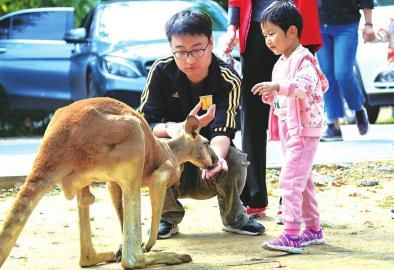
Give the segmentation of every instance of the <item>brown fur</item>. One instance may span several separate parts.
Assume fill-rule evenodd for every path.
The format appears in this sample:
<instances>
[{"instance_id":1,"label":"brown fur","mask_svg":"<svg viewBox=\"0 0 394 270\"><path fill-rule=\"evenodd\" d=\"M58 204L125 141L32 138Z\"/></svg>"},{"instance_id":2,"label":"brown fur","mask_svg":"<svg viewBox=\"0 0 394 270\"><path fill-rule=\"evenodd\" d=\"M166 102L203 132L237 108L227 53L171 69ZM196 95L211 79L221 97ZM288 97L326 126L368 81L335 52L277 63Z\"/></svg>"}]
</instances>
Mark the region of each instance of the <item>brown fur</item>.
<instances>
[{"instance_id":1,"label":"brown fur","mask_svg":"<svg viewBox=\"0 0 394 270\"><path fill-rule=\"evenodd\" d=\"M175 138L166 141L158 139L154 136L144 118L124 103L108 98L94 98L79 101L58 110L49 124L31 171L17 196L13 205L0 230L0 267L4 263L21 232L28 218L43 195L50 191L59 182L67 199L73 199L77 194L80 230L80 265L84 267L115 260L114 252L96 253L92 243L89 212L89 207L94 201L94 196L90 193L89 186L92 182L108 182L112 200L118 213L123 229L123 246L121 263L123 268L141 268L149 264L162 263L174 264L192 260L187 256L179 255L174 253L144 254L141 245L141 217L140 190L141 186L149 186L152 208L151 234L143 249L147 252L155 245L166 186L179 182L180 172L179 164L188 161L202 168L212 167L215 157L206 139L199 135L199 123L197 118L191 116L187 119L184 130Z\"/></svg>"}]
</instances>

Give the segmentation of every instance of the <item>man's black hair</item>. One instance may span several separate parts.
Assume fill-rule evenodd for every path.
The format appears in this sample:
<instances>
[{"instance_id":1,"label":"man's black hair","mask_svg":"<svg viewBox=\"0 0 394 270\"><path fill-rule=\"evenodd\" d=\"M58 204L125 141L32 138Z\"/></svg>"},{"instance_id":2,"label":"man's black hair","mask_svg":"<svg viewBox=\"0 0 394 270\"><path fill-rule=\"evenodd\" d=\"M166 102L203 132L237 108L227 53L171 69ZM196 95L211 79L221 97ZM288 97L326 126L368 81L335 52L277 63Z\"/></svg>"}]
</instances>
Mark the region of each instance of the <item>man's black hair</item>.
<instances>
[{"instance_id":1,"label":"man's black hair","mask_svg":"<svg viewBox=\"0 0 394 270\"><path fill-rule=\"evenodd\" d=\"M302 32L303 26L303 20L301 15L296 7L292 1L286 0L277 0L270 4L265 10L262 15L261 24L263 25L268 22L278 26L286 33L291 25L294 25L298 30L298 37L300 37Z\"/></svg>"},{"instance_id":2,"label":"man's black hair","mask_svg":"<svg viewBox=\"0 0 394 270\"><path fill-rule=\"evenodd\" d=\"M212 21L209 15L197 9L186 9L177 13L171 17L168 21L165 26L166 34L168 41L171 42L172 36L191 35L199 35L203 34L209 38L212 36Z\"/></svg>"}]
</instances>

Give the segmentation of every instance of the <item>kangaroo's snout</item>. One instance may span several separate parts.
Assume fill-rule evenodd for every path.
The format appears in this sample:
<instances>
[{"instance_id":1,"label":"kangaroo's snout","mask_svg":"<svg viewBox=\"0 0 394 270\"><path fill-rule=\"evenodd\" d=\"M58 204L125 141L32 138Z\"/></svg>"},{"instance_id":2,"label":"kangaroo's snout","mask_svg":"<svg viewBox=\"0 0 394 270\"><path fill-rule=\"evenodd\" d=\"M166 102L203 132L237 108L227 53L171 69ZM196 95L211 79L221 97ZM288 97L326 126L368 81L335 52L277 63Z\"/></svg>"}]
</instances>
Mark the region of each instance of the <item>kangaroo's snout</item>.
<instances>
[{"instance_id":1,"label":"kangaroo's snout","mask_svg":"<svg viewBox=\"0 0 394 270\"><path fill-rule=\"evenodd\" d=\"M218 158L216 154L212 149L211 151L211 156L212 164L208 169L216 166L217 163L219 159Z\"/></svg>"}]
</instances>

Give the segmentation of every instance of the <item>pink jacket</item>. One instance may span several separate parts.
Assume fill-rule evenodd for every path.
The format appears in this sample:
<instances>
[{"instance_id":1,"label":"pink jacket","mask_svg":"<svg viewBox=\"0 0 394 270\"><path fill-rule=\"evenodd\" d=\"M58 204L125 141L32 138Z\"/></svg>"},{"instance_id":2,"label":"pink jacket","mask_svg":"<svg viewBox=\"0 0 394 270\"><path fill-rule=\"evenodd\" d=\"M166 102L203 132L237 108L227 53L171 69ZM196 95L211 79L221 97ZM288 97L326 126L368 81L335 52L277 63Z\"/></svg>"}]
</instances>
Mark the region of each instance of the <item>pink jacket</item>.
<instances>
[{"instance_id":1,"label":"pink jacket","mask_svg":"<svg viewBox=\"0 0 394 270\"><path fill-rule=\"evenodd\" d=\"M319 137L321 134L324 122L324 108L323 93L328 90L328 82L325 76L320 69L316 59L307 49L300 45L287 59L284 55L279 58L273 69L272 81L280 84L280 90L267 97L262 96L262 101L271 105L269 121L269 136L271 140L279 140L278 118L274 113L273 103L275 95L280 95L287 96L286 105L287 110L286 123L290 134L293 135Z\"/></svg>"}]
</instances>

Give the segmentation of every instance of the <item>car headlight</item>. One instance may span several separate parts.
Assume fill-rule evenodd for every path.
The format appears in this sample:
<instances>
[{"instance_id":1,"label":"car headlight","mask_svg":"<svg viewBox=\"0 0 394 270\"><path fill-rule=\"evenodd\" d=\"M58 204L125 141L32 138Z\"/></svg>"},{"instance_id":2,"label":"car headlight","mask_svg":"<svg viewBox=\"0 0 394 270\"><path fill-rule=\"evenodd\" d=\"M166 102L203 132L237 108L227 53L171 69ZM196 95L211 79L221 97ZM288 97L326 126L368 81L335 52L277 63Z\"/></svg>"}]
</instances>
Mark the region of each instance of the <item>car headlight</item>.
<instances>
[{"instance_id":1,"label":"car headlight","mask_svg":"<svg viewBox=\"0 0 394 270\"><path fill-rule=\"evenodd\" d=\"M107 56L102 58L101 59L101 68L103 71L113 75L124 77L133 78L141 77L143 76L139 69L132 63L116 57L111 57Z\"/></svg>"},{"instance_id":2,"label":"car headlight","mask_svg":"<svg viewBox=\"0 0 394 270\"><path fill-rule=\"evenodd\" d=\"M394 70L389 70L391 71L384 71L378 74L378 75L375 80L375 82L394 82Z\"/></svg>"}]
</instances>

